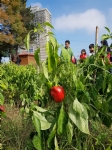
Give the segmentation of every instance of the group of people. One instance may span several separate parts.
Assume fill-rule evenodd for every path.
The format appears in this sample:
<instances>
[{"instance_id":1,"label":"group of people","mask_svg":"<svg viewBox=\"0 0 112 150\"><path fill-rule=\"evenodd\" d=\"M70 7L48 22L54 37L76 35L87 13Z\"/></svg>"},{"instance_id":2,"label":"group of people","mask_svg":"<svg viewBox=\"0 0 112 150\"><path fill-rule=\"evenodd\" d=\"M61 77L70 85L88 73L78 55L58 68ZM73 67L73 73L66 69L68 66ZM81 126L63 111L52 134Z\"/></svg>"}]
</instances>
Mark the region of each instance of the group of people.
<instances>
[{"instance_id":1,"label":"group of people","mask_svg":"<svg viewBox=\"0 0 112 150\"><path fill-rule=\"evenodd\" d=\"M89 52L90 52L88 56L85 49L83 49L81 50L80 59L81 62L89 56L94 55L95 55L95 51L94 48L95 48L94 44L90 44L89 47ZM104 41L101 41L101 46L99 46L98 45L98 49L99 51L102 47L103 46L106 46L107 57L109 61L110 64L112 64L112 57L111 53L112 51L110 47L108 47L108 42L106 40L102 40ZM74 56L72 49L70 47L70 42L71 41L67 40L65 42L65 48L69 53L71 57L72 62L76 64L76 58ZM60 57L62 57L62 53L61 51ZM102 59L104 57L102 54Z\"/></svg>"}]
</instances>

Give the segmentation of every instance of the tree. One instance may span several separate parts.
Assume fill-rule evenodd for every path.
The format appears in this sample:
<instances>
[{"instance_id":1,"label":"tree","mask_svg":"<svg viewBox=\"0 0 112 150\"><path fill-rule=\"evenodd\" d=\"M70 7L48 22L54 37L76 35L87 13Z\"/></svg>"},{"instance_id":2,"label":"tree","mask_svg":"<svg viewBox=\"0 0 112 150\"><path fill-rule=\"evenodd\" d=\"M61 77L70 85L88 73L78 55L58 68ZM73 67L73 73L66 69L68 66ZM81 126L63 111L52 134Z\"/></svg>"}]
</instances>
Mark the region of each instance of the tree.
<instances>
[{"instance_id":1,"label":"tree","mask_svg":"<svg viewBox=\"0 0 112 150\"><path fill-rule=\"evenodd\" d=\"M31 14L30 8L26 8L26 0L1 0L0 15L0 22L3 26L3 28L1 32L0 33L0 48L2 51L6 51L9 50L9 51L13 50L13 49L17 51L19 46L23 45L23 43L25 36L33 27L32 23L31 25L30 23L33 18L33 14Z\"/></svg>"}]
</instances>

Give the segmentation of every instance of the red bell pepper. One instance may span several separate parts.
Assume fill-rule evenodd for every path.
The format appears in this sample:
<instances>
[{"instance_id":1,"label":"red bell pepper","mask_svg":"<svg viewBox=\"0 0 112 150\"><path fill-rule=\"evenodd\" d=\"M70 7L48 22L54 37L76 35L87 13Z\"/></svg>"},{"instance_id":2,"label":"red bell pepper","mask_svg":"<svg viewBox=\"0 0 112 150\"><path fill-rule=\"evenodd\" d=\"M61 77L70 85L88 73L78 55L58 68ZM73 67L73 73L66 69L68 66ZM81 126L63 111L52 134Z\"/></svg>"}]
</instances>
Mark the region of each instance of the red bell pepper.
<instances>
[{"instance_id":1,"label":"red bell pepper","mask_svg":"<svg viewBox=\"0 0 112 150\"><path fill-rule=\"evenodd\" d=\"M5 107L1 105L0 106L0 111L5 112Z\"/></svg>"},{"instance_id":2,"label":"red bell pepper","mask_svg":"<svg viewBox=\"0 0 112 150\"><path fill-rule=\"evenodd\" d=\"M65 97L65 92L63 87L61 86L53 86L50 91L50 93L55 102L57 102L58 103L63 101Z\"/></svg>"}]
</instances>

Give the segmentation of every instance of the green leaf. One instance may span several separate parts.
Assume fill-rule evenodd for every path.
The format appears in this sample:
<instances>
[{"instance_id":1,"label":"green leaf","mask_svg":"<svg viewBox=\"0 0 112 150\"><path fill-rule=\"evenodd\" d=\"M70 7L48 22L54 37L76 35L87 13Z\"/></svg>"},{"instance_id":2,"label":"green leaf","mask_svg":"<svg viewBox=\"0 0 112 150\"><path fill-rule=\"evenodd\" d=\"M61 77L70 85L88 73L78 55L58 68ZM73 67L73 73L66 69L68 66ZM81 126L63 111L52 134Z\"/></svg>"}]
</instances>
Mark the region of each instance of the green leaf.
<instances>
[{"instance_id":1,"label":"green leaf","mask_svg":"<svg viewBox=\"0 0 112 150\"><path fill-rule=\"evenodd\" d=\"M30 33L28 33L25 39L25 46L28 51L29 51L30 38Z\"/></svg>"},{"instance_id":2,"label":"green leaf","mask_svg":"<svg viewBox=\"0 0 112 150\"><path fill-rule=\"evenodd\" d=\"M70 121L69 119L68 122L66 126L67 134L69 144L71 144L73 135L73 126L71 122Z\"/></svg>"},{"instance_id":3,"label":"green leaf","mask_svg":"<svg viewBox=\"0 0 112 150\"><path fill-rule=\"evenodd\" d=\"M53 128L49 135L47 142L48 147L50 147L50 144L56 133L56 123L53 127Z\"/></svg>"},{"instance_id":4,"label":"green leaf","mask_svg":"<svg viewBox=\"0 0 112 150\"><path fill-rule=\"evenodd\" d=\"M110 33L110 29L107 27L104 28Z\"/></svg>"},{"instance_id":5,"label":"green leaf","mask_svg":"<svg viewBox=\"0 0 112 150\"><path fill-rule=\"evenodd\" d=\"M103 101L102 106L103 113L107 114L109 110L109 103L107 101Z\"/></svg>"},{"instance_id":6,"label":"green leaf","mask_svg":"<svg viewBox=\"0 0 112 150\"><path fill-rule=\"evenodd\" d=\"M69 117L74 124L84 133L89 134L88 121L88 114L85 106L83 105L76 99L75 101L74 99L73 105L72 103L69 107L68 113Z\"/></svg>"},{"instance_id":7,"label":"green leaf","mask_svg":"<svg viewBox=\"0 0 112 150\"><path fill-rule=\"evenodd\" d=\"M46 34L51 35L55 35L53 32L49 32Z\"/></svg>"},{"instance_id":8,"label":"green leaf","mask_svg":"<svg viewBox=\"0 0 112 150\"><path fill-rule=\"evenodd\" d=\"M50 41L52 44L54 48L54 50L57 44L57 42L54 36L49 36L50 40Z\"/></svg>"},{"instance_id":9,"label":"green leaf","mask_svg":"<svg viewBox=\"0 0 112 150\"><path fill-rule=\"evenodd\" d=\"M34 29L34 33L38 32L38 28L35 27Z\"/></svg>"},{"instance_id":10,"label":"green leaf","mask_svg":"<svg viewBox=\"0 0 112 150\"><path fill-rule=\"evenodd\" d=\"M33 110L33 115L38 118L41 124L41 130L46 130L50 128L51 127L51 123L50 123L46 120L45 116L38 112L34 111Z\"/></svg>"},{"instance_id":11,"label":"green leaf","mask_svg":"<svg viewBox=\"0 0 112 150\"><path fill-rule=\"evenodd\" d=\"M38 136L34 136L33 141L32 140L34 147L38 150L42 150L41 142Z\"/></svg>"},{"instance_id":12,"label":"green leaf","mask_svg":"<svg viewBox=\"0 0 112 150\"><path fill-rule=\"evenodd\" d=\"M53 51L54 53L54 51L51 43L47 42L46 45L46 51L48 58L48 71L51 72L55 67L56 69L55 59Z\"/></svg>"},{"instance_id":13,"label":"green leaf","mask_svg":"<svg viewBox=\"0 0 112 150\"><path fill-rule=\"evenodd\" d=\"M40 52L40 48L39 48L35 51L34 56L34 57L36 61L37 65L40 65L40 57L39 56Z\"/></svg>"},{"instance_id":14,"label":"green leaf","mask_svg":"<svg viewBox=\"0 0 112 150\"><path fill-rule=\"evenodd\" d=\"M108 127L109 129L111 127L112 123L112 118L109 116L103 116L103 118L102 123Z\"/></svg>"},{"instance_id":15,"label":"green leaf","mask_svg":"<svg viewBox=\"0 0 112 150\"><path fill-rule=\"evenodd\" d=\"M36 106L35 107L37 110L38 111L42 113L47 112L47 110L42 108L43 107Z\"/></svg>"},{"instance_id":16,"label":"green leaf","mask_svg":"<svg viewBox=\"0 0 112 150\"><path fill-rule=\"evenodd\" d=\"M62 48L62 56L64 60L69 61L70 61L71 57L68 51L64 48Z\"/></svg>"},{"instance_id":17,"label":"green leaf","mask_svg":"<svg viewBox=\"0 0 112 150\"><path fill-rule=\"evenodd\" d=\"M96 82L96 87L97 91L100 90L104 80L104 75L100 73L97 75Z\"/></svg>"},{"instance_id":18,"label":"green leaf","mask_svg":"<svg viewBox=\"0 0 112 150\"><path fill-rule=\"evenodd\" d=\"M58 120L58 125L57 132L59 135L62 134L64 129L66 125L65 123L66 119L65 121L66 117L66 113L65 113L63 104L62 104L59 115Z\"/></svg>"},{"instance_id":19,"label":"green leaf","mask_svg":"<svg viewBox=\"0 0 112 150\"><path fill-rule=\"evenodd\" d=\"M48 64L50 62L52 69L56 68L59 60L58 51L58 46L59 48L58 43L55 37L53 36L49 36L50 39L49 42L50 45L48 51L49 49L48 54Z\"/></svg>"},{"instance_id":20,"label":"green leaf","mask_svg":"<svg viewBox=\"0 0 112 150\"><path fill-rule=\"evenodd\" d=\"M56 136L55 137L54 141L55 145L55 150L59 150L59 148Z\"/></svg>"},{"instance_id":21,"label":"green leaf","mask_svg":"<svg viewBox=\"0 0 112 150\"><path fill-rule=\"evenodd\" d=\"M41 125L39 120L33 113L32 121L33 119L33 123L36 129L38 135L36 136L34 136L33 140L33 144L36 149L38 150L42 150L42 146L41 135Z\"/></svg>"},{"instance_id":22,"label":"green leaf","mask_svg":"<svg viewBox=\"0 0 112 150\"><path fill-rule=\"evenodd\" d=\"M77 90L81 90L85 92L84 88L85 90L85 88L82 82L80 81L79 80L77 85L79 89Z\"/></svg>"},{"instance_id":23,"label":"green leaf","mask_svg":"<svg viewBox=\"0 0 112 150\"><path fill-rule=\"evenodd\" d=\"M55 64L56 68L57 67L59 60L58 50L57 45L54 52Z\"/></svg>"},{"instance_id":24,"label":"green leaf","mask_svg":"<svg viewBox=\"0 0 112 150\"><path fill-rule=\"evenodd\" d=\"M110 146L105 150L111 150L111 146Z\"/></svg>"},{"instance_id":25,"label":"green leaf","mask_svg":"<svg viewBox=\"0 0 112 150\"><path fill-rule=\"evenodd\" d=\"M103 76L104 74L103 86L103 94L105 92L107 84L106 72L104 72Z\"/></svg>"},{"instance_id":26,"label":"green leaf","mask_svg":"<svg viewBox=\"0 0 112 150\"><path fill-rule=\"evenodd\" d=\"M0 87L4 90L6 90L8 88L8 84L6 80L5 79L1 79L3 80L0 80Z\"/></svg>"},{"instance_id":27,"label":"green leaf","mask_svg":"<svg viewBox=\"0 0 112 150\"><path fill-rule=\"evenodd\" d=\"M42 65L45 78L48 79L48 70L46 65L44 61L42 64Z\"/></svg>"},{"instance_id":28,"label":"green leaf","mask_svg":"<svg viewBox=\"0 0 112 150\"><path fill-rule=\"evenodd\" d=\"M33 123L35 127L39 137L40 135L41 137L41 125L39 120L35 115L33 112L33 118L32 116Z\"/></svg>"},{"instance_id":29,"label":"green leaf","mask_svg":"<svg viewBox=\"0 0 112 150\"><path fill-rule=\"evenodd\" d=\"M102 108L102 101L101 96L99 100L97 96L97 100L94 100L94 104L97 109L101 110Z\"/></svg>"},{"instance_id":30,"label":"green leaf","mask_svg":"<svg viewBox=\"0 0 112 150\"><path fill-rule=\"evenodd\" d=\"M38 23L37 24L38 34L40 34L44 32L44 27L43 29L42 24Z\"/></svg>"},{"instance_id":31,"label":"green leaf","mask_svg":"<svg viewBox=\"0 0 112 150\"><path fill-rule=\"evenodd\" d=\"M30 111L28 107L26 105L25 110L25 111L28 115L29 111Z\"/></svg>"},{"instance_id":32,"label":"green leaf","mask_svg":"<svg viewBox=\"0 0 112 150\"><path fill-rule=\"evenodd\" d=\"M2 93L0 93L0 105L3 105L4 103L4 95L3 97Z\"/></svg>"},{"instance_id":33,"label":"green leaf","mask_svg":"<svg viewBox=\"0 0 112 150\"><path fill-rule=\"evenodd\" d=\"M73 79L74 83L77 83L77 78L76 74L73 74Z\"/></svg>"},{"instance_id":34,"label":"green leaf","mask_svg":"<svg viewBox=\"0 0 112 150\"><path fill-rule=\"evenodd\" d=\"M90 101L90 97L89 92L85 91L83 91L86 98L89 103Z\"/></svg>"},{"instance_id":35,"label":"green leaf","mask_svg":"<svg viewBox=\"0 0 112 150\"><path fill-rule=\"evenodd\" d=\"M53 29L55 28L48 22L45 22L44 25L49 27Z\"/></svg>"},{"instance_id":36,"label":"green leaf","mask_svg":"<svg viewBox=\"0 0 112 150\"><path fill-rule=\"evenodd\" d=\"M110 36L111 35L106 34L102 35L101 39L104 40L106 40L110 38Z\"/></svg>"}]
</instances>

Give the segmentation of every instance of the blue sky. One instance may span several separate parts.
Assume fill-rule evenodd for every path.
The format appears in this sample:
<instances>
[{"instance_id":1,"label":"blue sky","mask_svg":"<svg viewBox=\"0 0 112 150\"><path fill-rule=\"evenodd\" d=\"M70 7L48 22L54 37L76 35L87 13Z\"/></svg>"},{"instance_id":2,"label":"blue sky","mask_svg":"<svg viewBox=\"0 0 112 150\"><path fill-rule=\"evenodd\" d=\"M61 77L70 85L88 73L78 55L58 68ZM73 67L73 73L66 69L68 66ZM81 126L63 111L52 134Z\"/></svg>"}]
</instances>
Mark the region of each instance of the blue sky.
<instances>
[{"instance_id":1,"label":"blue sky","mask_svg":"<svg viewBox=\"0 0 112 150\"><path fill-rule=\"evenodd\" d=\"M27 0L27 6L31 6L30 5L34 6L38 5L43 8L46 8L51 12L52 16L52 22L55 28L54 32L59 43L60 44L64 44L65 39L66 40L70 40L71 42L71 47L75 56L78 57L79 54L80 56L80 51L84 48L88 52L89 52L88 48L89 44L94 43L95 43L95 30L96 26L99 26L99 46L100 44L100 40L101 36L103 33L107 33L103 26L105 26L109 27L112 31L112 0L64 0ZM108 41L110 45L110 43L112 41Z\"/></svg>"}]
</instances>

